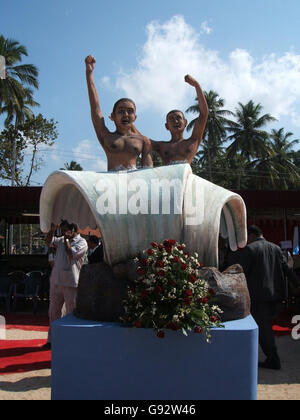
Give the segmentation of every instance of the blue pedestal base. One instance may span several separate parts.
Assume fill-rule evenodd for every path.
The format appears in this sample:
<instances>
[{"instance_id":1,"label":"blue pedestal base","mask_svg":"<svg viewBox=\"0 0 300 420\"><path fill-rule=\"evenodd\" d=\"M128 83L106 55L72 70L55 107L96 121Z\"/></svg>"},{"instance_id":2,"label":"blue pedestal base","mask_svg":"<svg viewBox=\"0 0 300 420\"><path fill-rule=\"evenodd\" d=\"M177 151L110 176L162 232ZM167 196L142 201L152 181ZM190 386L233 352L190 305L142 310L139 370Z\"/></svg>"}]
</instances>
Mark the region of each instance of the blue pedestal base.
<instances>
[{"instance_id":1,"label":"blue pedestal base","mask_svg":"<svg viewBox=\"0 0 300 420\"><path fill-rule=\"evenodd\" d=\"M258 327L251 316L242 320L225 323L225 329L212 329L212 343L208 345L202 335L190 333L188 337L179 332L167 331L164 339L157 338L153 330L129 328L115 323L102 323L80 320L70 315L52 324L52 400L255 400L257 396L258 332Z\"/></svg>"}]
</instances>

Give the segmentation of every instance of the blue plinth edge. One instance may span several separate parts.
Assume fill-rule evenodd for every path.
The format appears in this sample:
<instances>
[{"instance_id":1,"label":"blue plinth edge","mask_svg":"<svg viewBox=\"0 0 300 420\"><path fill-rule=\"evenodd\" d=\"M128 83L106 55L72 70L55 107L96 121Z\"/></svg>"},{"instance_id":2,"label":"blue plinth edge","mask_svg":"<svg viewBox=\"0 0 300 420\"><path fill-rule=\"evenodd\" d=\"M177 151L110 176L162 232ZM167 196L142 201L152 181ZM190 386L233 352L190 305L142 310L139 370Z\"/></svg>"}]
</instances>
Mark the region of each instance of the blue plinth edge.
<instances>
[{"instance_id":1,"label":"blue plinth edge","mask_svg":"<svg viewBox=\"0 0 300 420\"><path fill-rule=\"evenodd\" d=\"M52 324L52 400L253 400L257 399L258 347L258 327L251 316L241 320L224 323L225 329L212 329L212 343L208 344L202 335L190 333L188 337L179 332L167 331L165 339L158 339L152 329L143 329L129 328L117 323L92 322L78 319L71 314Z\"/></svg>"}]
</instances>

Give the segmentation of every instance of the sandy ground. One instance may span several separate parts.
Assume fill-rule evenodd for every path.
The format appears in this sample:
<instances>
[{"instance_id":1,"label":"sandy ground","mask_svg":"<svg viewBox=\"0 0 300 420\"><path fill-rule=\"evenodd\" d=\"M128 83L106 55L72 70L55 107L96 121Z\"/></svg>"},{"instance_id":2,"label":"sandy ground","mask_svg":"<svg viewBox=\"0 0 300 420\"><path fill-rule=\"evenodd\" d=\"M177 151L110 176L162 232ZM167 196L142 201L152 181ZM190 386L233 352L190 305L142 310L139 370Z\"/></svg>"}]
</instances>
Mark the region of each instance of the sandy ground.
<instances>
[{"instance_id":1,"label":"sandy ground","mask_svg":"<svg viewBox=\"0 0 300 420\"><path fill-rule=\"evenodd\" d=\"M270 371L262 369L259 370L258 385L258 400L300 400L300 341L295 341L289 336L277 338L277 343L282 362L282 371ZM19 374L0 375L0 400L51 400L51 370L41 370ZM32 332L17 330L8 330L6 338L10 340L43 339L47 337L47 334L42 332ZM264 360L264 355L260 352L260 361Z\"/></svg>"},{"instance_id":2,"label":"sandy ground","mask_svg":"<svg viewBox=\"0 0 300 420\"><path fill-rule=\"evenodd\" d=\"M51 369L43 370L28 372L19 374L0 375L0 400L51 400L51 387L50 383L51 379ZM47 339L47 333L43 332L36 332L17 330L6 330L6 340L18 340Z\"/></svg>"},{"instance_id":3,"label":"sandy ground","mask_svg":"<svg viewBox=\"0 0 300 420\"><path fill-rule=\"evenodd\" d=\"M282 364L282 371L275 371L264 369L259 369L258 384L258 400L300 400L300 340L297 341L292 339L291 336L285 336L283 337L277 338L277 345ZM260 361L264 361L265 358L261 350L259 354Z\"/></svg>"}]
</instances>

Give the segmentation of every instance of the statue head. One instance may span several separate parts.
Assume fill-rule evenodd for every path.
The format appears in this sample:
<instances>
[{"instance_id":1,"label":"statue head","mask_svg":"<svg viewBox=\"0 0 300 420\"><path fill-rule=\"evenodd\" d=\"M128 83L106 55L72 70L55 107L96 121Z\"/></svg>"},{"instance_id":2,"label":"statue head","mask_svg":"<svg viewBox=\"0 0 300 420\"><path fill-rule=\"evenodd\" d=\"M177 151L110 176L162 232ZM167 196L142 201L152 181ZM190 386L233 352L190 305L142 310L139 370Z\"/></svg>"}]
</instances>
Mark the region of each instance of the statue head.
<instances>
[{"instance_id":1,"label":"statue head","mask_svg":"<svg viewBox=\"0 0 300 420\"><path fill-rule=\"evenodd\" d=\"M165 126L167 130L168 130L172 133L170 134L180 131L184 131L187 125L187 120L186 120L183 112L179 110L172 110L167 114L166 118L166 122Z\"/></svg>"},{"instance_id":2,"label":"statue head","mask_svg":"<svg viewBox=\"0 0 300 420\"><path fill-rule=\"evenodd\" d=\"M128 98L120 98L114 105L112 113L110 116L110 118L115 124L117 128L125 128L130 125L134 123L137 117L136 114L136 106L133 100L132 100Z\"/></svg>"}]
</instances>

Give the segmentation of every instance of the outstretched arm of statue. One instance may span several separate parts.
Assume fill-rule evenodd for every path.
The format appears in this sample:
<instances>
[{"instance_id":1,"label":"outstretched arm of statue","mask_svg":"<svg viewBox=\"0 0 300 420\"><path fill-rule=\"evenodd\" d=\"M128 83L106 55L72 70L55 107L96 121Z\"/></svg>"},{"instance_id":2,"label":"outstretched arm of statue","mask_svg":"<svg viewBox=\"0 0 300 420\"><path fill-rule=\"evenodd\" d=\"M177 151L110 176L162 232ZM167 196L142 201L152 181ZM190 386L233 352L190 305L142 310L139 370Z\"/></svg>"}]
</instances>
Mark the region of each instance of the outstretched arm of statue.
<instances>
[{"instance_id":1,"label":"outstretched arm of statue","mask_svg":"<svg viewBox=\"0 0 300 420\"><path fill-rule=\"evenodd\" d=\"M153 167L152 152L151 142L150 139L146 138L145 139L145 140L142 153L142 167Z\"/></svg>"},{"instance_id":2,"label":"outstretched arm of statue","mask_svg":"<svg viewBox=\"0 0 300 420\"><path fill-rule=\"evenodd\" d=\"M100 105L99 98L94 80L93 72L95 67L96 61L93 56L89 55L85 60L86 68L86 76L88 91L91 110L91 116L94 127L98 138L103 147L104 138L109 132L105 125L104 118L101 109Z\"/></svg>"},{"instance_id":3,"label":"outstretched arm of statue","mask_svg":"<svg viewBox=\"0 0 300 420\"><path fill-rule=\"evenodd\" d=\"M202 140L205 129L207 123L208 115L209 112L207 102L204 94L201 88L199 83L191 76L186 74L185 79L186 83L190 84L191 86L195 87L197 95L198 102L200 114L198 119L196 120L192 134L191 138L197 140L198 144L199 145Z\"/></svg>"}]
</instances>

